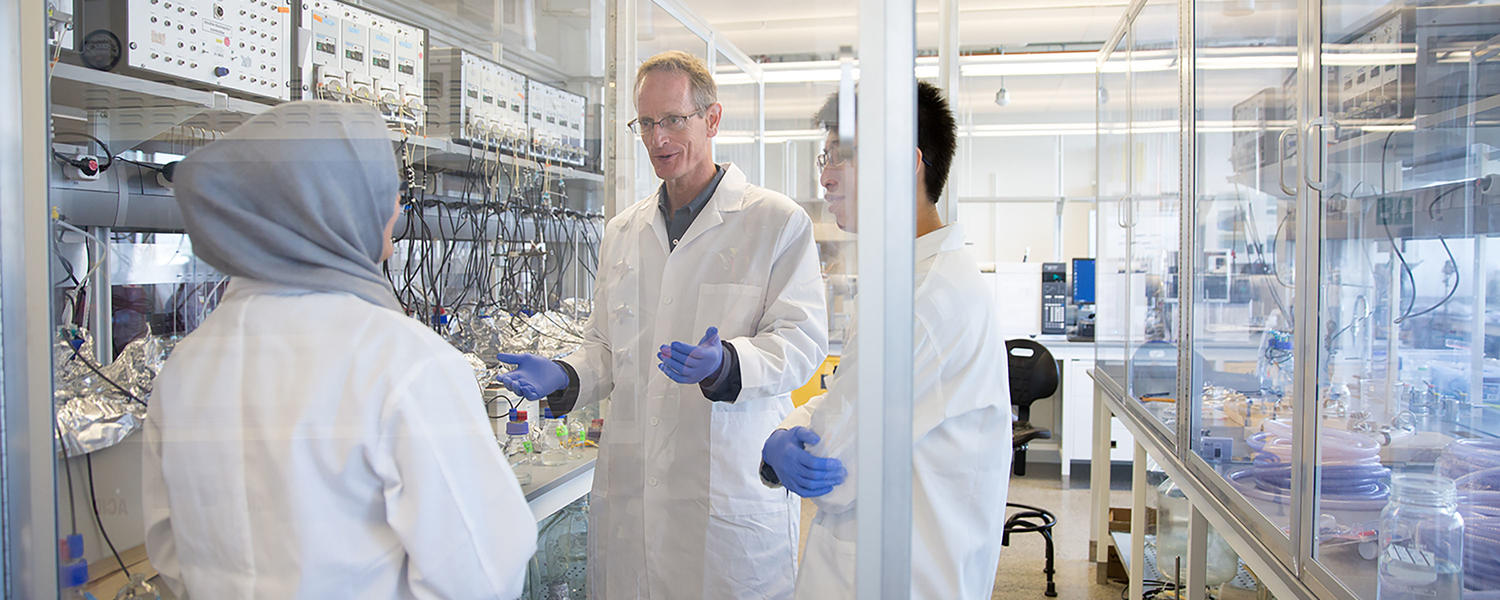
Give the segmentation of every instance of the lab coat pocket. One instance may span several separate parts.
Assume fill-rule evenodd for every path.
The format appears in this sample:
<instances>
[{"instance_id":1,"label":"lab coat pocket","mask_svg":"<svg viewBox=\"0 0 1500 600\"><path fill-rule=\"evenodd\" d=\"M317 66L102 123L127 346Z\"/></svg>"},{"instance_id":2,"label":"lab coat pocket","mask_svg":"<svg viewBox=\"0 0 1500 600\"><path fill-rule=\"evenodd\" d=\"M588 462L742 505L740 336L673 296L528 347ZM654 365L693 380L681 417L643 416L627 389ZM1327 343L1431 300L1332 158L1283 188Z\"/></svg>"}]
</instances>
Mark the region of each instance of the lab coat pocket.
<instances>
[{"instance_id":1,"label":"lab coat pocket","mask_svg":"<svg viewBox=\"0 0 1500 600\"><path fill-rule=\"evenodd\" d=\"M762 304L764 293L760 286L732 283L706 283L700 285L695 318L695 331L702 331L711 326L719 329L721 339L725 340L756 335L763 308Z\"/></svg>"},{"instance_id":2,"label":"lab coat pocket","mask_svg":"<svg viewBox=\"0 0 1500 600\"><path fill-rule=\"evenodd\" d=\"M709 500L710 513L719 516L762 514L782 510L790 510L791 505L786 492L779 488L769 488L760 482L759 469L763 444L781 421L780 412L763 410L747 411L716 411L711 411L711 430Z\"/></svg>"},{"instance_id":3,"label":"lab coat pocket","mask_svg":"<svg viewBox=\"0 0 1500 600\"><path fill-rule=\"evenodd\" d=\"M790 600L793 596L797 558L798 523L795 516L787 510L764 514L750 514L727 517L710 515L707 525L704 564L713 566L705 572L702 599L707 600L743 600L747 599Z\"/></svg>"},{"instance_id":4,"label":"lab coat pocket","mask_svg":"<svg viewBox=\"0 0 1500 600\"><path fill-rule=\"evenodd\" d=\"M855 586L854 575L856 555L856 543L852 540L841 540L834 536L829 529L815 522L809 533L797 577L796 588L798 598L853 598Z\"/></svg>"}]
</instances>

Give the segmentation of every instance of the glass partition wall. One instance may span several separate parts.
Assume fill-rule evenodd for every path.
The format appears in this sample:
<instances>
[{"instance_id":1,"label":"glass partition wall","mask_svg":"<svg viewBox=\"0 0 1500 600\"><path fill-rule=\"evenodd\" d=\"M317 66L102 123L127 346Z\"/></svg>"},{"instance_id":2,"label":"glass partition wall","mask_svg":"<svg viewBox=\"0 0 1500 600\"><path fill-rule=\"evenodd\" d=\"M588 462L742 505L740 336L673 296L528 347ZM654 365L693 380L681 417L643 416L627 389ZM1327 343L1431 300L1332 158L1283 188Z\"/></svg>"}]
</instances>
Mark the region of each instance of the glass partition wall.
<instances>
[{"instance_id":1,"label":"glass partition wall","mask_svg":"<svg viewBox=\"0 0 1500 600\"><path fill-rule=\"evenodd\" d=\"M1178 444L1164 460L1182 463L1191 484L1216 501L1201 510L1224 511L1238 547L1268 557L1285 589L1318 598L1487 597L1498 590L1491 518L1500 510L1493 473L1500 420L1492 414L1500 355L1488 319L1497 256L1492 250L1493 138L1500 7L1493 2L1192 2L1172 18L1193 85L1180 98L1191 113L1161 111L1168 137L1182 140L1189 206L1144 206L1153 170L1173 163L1171 142L1145 148L1144 161L1129 151L1120 174L1105 149L1122 122L1112 85L1128 89L1128 148L1148 144L1140 123L1150 112L1155 46L1142 40L1154 3L1133 2L1119 43L1100 53L1100 215L1114 196L1129 195L1132 208L1100 226L1100 277L1131 301L1100 302L1100 372L1133 395L1126 407L1154 404L1144 351L1159 346L1176 372L1163 408L1132 416L1152 430L1162 418L1183 414L1191 421L1171 436ZM1163 259L1151 240L1168 240L1180 222L1187 267L1174 291L1167 276L1157 288L1150 261ZM1156 326L1153 306L1172 307L1174 298L1183 302L1176 339ZM1125 370L1114 370L1105 357L1123 345ZM1117 84L1121 50L1129 47L1125 83Z\"/></svg>"},{"instance_id":2,"label":"glass partition wall","mask_svg":"<svg viewBox=\"0 0 1500 600\"><path fill-rule=\"evenodd\" d=\"M1489 158L1500 137L1497 127L1500 3L1347 2L1322 5L1319 86L1309 91L1321 111L1306 133L1320 156L1304 180L1320 210L1319 358L1317 365L1318 487L1315 506L1320 519L1335 516L1337 526L1319 530L1314 555L1336 582L1360 598L1415 593L1500 593L1500 566L1492 531L1499 508L1493 458L1500 447L1500 345L1489 316L1500 255L1488 241L1500 230L1490 212L1496 168ZM1456 496L1462 526L1441 528L1436 517L1412 524L1380 510ZM1370 542L1379 545L1375 558L1359 550Z\"/></svg>"},{"instance_id":3,"label":"glass partition wall","mask_svg":"<svg viewBox=\"0 0 1500 600\"><path fill-rule=\"evenodd\" d=\"M319 1L271 8L244 28L263 28L265 49L245 47L250 72L203 76L185 37L180 70L139 47L162 40L121 30L126 51L116 71L102 65L81 34L109 21L92 2L73 14L55 13L45 36L46 51L22 54L37 59L35 87L49 84L51 137L32 140L71 160L50 165L48 182L33 200L52 208L52 225L36 252L50 259L51 306L5 303L6 319L29 310L47 314L54 348L30 361L54 357L56 399L5 395L8 415L17 401L51 408L58 434L33 432L30 453L52 455L59 530L28 542L48 551L77 532L83 551L62 556L66 573L93 566L87 590L110 596L127 583L122 572L151 573L142 545L140 433L80 419L70 400L90 401L140 423L129 397L148 397L155 368L222 301L226 279L194 255L173 196L171 166L280 102L310 98L369 104L383 112L402 181L395 256L383 267L405 312L469 355L499 439L518 418L505 408L539 411L491 384L500 367L487 358L502 350L564 355L579 342L595 288L625 257L599 255L605 222L660 188L651 157L625 123L637 116L631 91L635 65L661 50L682 50L705 60L718 81L723 114L714 148L716 162L736 165L747 182L791 197L809 217L808 231L824 273L800 284L825 289L835 353L862 355L869 394L857 394L852 368L843 394L871 418L846 423L844 442L865 476L854 496L870 534L858 536L859 582L868 597L907 597L909 533L891 523L910 523L910 454L881 448L910 446L910 400L912 332L894 324L911 322L912 223L910 151L915 139L895 123L916 127L908 94L914 79L913 3L849 0L820 6L843 16L808 36L808 47L829 61L831 76L787 77L768 87L762 68L700 15L725 10L724 3L632 0L576 10L539 11L527 3L460 2L420 3ZM532 507L543 518L541 549L530 571L527 597L557 593L584 594L586 501L568 506ZM593 423L622 436L632 424L604 404L556 442L569 461L592 465ZM356 26L343 53L311 37L335 17ZM546 495L548 469L512 465L529 499ZM59 581L20 575L38 598L56 596ZM834 103L835 124L818 116L836 90L851 100L859 88L860 102ZM86 365L122 378L114 390L84 374ZM75 172L83 155L99 158L101 176ZM721 282L713 292L748 293L749 279ZM743 233L776 245L789 228ZM726 406L715 406L714 417L767 420L772 413L720 415ZM113 8L135 14L159 3L130 1ZM7 342L4 364L9 368L21 347ZM830 181L829 166L849 169ZM853 214L869 224L854 233ZM219 19L212 9L192 17Z\"/></svg>"}]
</instances>

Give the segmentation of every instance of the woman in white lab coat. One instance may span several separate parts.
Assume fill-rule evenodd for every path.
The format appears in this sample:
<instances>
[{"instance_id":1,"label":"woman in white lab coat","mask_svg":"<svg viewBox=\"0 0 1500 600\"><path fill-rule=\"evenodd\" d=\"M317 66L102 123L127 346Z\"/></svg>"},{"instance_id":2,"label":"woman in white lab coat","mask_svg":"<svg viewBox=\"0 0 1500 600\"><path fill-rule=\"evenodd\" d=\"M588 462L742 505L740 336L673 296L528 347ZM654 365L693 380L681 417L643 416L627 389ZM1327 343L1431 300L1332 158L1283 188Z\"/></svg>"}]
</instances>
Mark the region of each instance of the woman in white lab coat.
<instances>
[{"instance_id":1,"label":"woman in white lab coat","mask_svg":"<svg viewBox=\"0 0 1500 600\"><path fill-rule=\"evenodd\" d=\"M220 306L179 344L156 380L145 426L144 483L147 547L152 564L175 591L198 599L274 598L516 598L522 590L526 565L535 548L535 520L490 431L473 373L456 349L401 311L377 265L389 257L399 183L391 143L377 110L324 102L294 102L273 108L191 155L177 169L176 190L196 256L232 278Z\"/></svg>"}]
</instances>

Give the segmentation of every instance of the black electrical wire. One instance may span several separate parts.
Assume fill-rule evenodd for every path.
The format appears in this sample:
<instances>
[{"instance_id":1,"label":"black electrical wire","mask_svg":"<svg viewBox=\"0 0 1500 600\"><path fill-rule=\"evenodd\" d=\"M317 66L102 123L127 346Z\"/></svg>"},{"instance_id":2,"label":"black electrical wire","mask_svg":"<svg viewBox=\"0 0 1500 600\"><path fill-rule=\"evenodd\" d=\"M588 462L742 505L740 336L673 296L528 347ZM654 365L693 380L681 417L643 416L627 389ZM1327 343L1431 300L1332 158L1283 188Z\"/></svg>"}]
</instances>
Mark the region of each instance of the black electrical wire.
<instances>
[{"instance_id":1,"label":"black electrical wire","mask_svg":"<svg viewBox=\"0 0 1500 600\"><path fill-rule=\"evenodd\" d=\"M131 574L104 527L97 502L91 458L91 454L85 454L87 472L89 483L89 495L95 521L101 535L117 562L123 574L129 579Z\"/></svg>"},{"instance_id":2,"label":"black electrical wire","mask_svg":"<svg viewBox=\"0 0 1500 600\"><path fill-rule=\"evenodd\" d=\"M75 358L79 360L94 373L119 391L126 395L128 399L138 403L143 406L147 406L146 402L142 400L129 390L111 379L101 371L99 367L95 366L92 361L86 358L75 345L70 343L69 346L72 350Z\"/></svg>"},{"instance_id":3,"label":"black electrical wire","mask_svg":"<svg viewBox=\"0 0 1500 600\"><path fill-rule=\"evenodd\" d=\"M60 458L63 463L67 485L69 503L70 533L74 534L78 534L78 529L76 517L76 502L74 492L74 485L69 458L66 452L66 448L62 441L63 437L60 427L54 420L54 429L58 437L58 442L60 451Z\"/></svg>"},{"instance_id":4,"label":"black electrical wire","mask_svg":"<svg viewBox=\"0 0 1500 600\"><path fill-rule=\"evenodd\" d=\"M1401 278L1411 281L1412 297L1411 302L1402 309L1402 314L1395 319L1396 324L1400 322L1412 311L1415 302L1416 288L1414 276L1411 268L1395 239L1387 219L1382 225L1392 249L1401 265ZM1396 293L1398 304L1400 301L1402 282L1398 281Z\"/></svg>"},{"instance_id":5,"label":"black electrical wire","mask_svg":"<svg viewBox=\"0 0 1500 600\"><path fill-rule=\"evenodd\" d=\"M61 132L54 135L54 144L57 136L77 136L85 138L100 146L103 155L108 161L99 166L99 171L102 172L107 170L113 165L114 157L107 144L99 138L89 134L73 132ZM54 156L66 161L72 160L54 151Z\"/></svg>"},{"instance_id":6,"label":"black electrical wire","mask_svg":"<svg viewBox=\"0 0 1500 600\"><path fill-rule=\"evenodd\" d=\"M1381 179L1380 194L1383 195L1389 192L1386 181L1387 153L1390 143L1397 132L1393 130L1388 133L1382 144L1380 165L1381 167Z\"/></svg>"},{"instance_id":7,"label":"black electrical wire","mask_svg":"<svg viewBox=\"0 0 1500 600\"><path fill-rule=\"evenodd\" d=\"M1448 257L1449 263L1453 265L1454 271L1454 282L1452 287L1442 299L1431 307L1414 313L1416 297L1418 293L1413 271L1400 250L1387 221L1384 227L1392 247L1402 266L1402 275L1411 281L1411 293L1410 300L1403 309L1401 314L1392 323L1399 324L1409 319L1431 313L1447 303L1456 293L1460 283L1460 274L1456 261L1446 240L1443 236L1439 235L1438 238ZM1464 188L1470 182L1464 182L1457 185L1436 195L1428 207L1429 217L1436 221L1435 209L1444 196Z\"/></svg>"},{"instance_id":8,"label":"black electrical wire","mask_svg":"<svg viewBox=\"0 0 1500 600\"><path fill-rule=\"evenodd\" d=\"M1149 599L1154 598L1164 593L1180 591L1183 588L1178 584L1173 582L1147 579L1141 582L1143 589L1143 598ZM1123 600L1129 597L1130 587L1128 584L1121 592L1121 599Z\"/></svg>"},{"instance_id":9,"label":"black electrical wire","mask_svg":"<svg viewBox=\"0 0 1500 600\"><path fill-rule=\"evenodd\" d=\"M1448 256L1449 261L1454 267L1454 279L1453 286L1442 299L1432 306L1421 311L1405 315L1395 320L1395 323L1401 323L1407 320L1428 314L1440 308L1450 301L1455 294L1460 284L1460 276L1455 259L1449 247L1445 238L1439 235L1439 240ZM1414 286L1413 291L1413 303L1415 300L1416 290Z\"/></svg>"}]
</instances>

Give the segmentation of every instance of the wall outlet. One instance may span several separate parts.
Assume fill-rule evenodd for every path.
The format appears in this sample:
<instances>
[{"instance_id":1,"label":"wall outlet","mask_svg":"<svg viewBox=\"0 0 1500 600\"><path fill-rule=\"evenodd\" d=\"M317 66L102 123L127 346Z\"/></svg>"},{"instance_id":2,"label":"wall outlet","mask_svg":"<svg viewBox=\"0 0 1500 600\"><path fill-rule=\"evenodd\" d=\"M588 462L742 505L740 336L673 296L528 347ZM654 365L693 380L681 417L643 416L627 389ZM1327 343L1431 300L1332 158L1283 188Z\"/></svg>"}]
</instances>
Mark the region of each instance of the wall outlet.
<instances>
[{"instance_id":1,"label":"wall outlet","mask_svg":"<svg viewBox=\"0 0 1500 600\"><path fill-rule=\"evenodd\" d=\"M1209 462L1213 462L1226 461L1232 458L1233 446L1233 439L1225 437L1203 437L1200 442L1199 453L1203 459Z\"/></svg>"}]
</instances>

